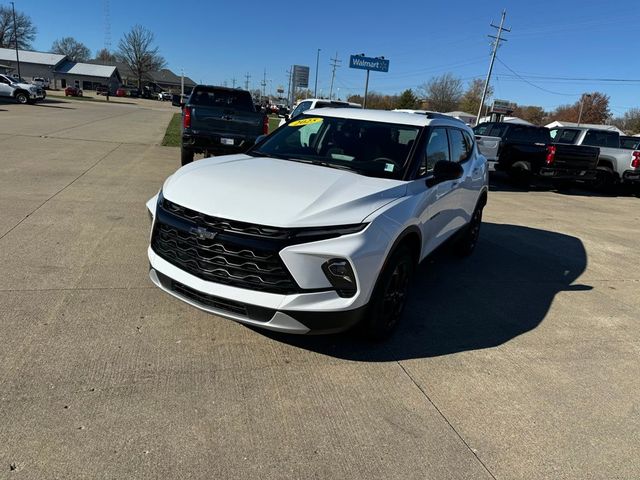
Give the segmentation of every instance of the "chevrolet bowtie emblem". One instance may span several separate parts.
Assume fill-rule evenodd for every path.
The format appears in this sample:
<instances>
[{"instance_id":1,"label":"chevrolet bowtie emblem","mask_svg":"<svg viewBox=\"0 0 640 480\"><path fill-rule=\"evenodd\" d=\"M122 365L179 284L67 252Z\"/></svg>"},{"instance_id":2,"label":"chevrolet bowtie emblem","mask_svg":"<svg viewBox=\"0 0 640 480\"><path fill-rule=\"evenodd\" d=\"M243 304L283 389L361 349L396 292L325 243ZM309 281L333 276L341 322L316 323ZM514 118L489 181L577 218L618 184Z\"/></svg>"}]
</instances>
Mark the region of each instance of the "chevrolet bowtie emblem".
<instances>
[{"instance_id":1,"label":"chevrolet bowtie emblem","mask_svg":"<svg viewBox=\"0 0 640 480\"><path fill-rule=\"evenodd\" d=\"M202 240L207 239L212 240L216 238L217 234L216 232L212 232L202 227L193 227L190 229L190 233L194 234L197 238Z\"/></svg>"}]
</instances>

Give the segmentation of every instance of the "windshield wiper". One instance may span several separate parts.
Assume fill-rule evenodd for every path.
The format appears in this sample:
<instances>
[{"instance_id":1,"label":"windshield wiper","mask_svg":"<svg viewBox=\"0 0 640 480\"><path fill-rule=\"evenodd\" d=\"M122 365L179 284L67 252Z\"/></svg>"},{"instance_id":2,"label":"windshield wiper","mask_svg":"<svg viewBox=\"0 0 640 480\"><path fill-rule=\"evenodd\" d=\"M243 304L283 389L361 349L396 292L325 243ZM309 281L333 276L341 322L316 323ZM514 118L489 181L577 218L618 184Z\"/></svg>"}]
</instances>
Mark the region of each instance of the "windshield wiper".
<instances>
[{"instance_id":1,"label":"windshield wiper","mask_svg":"<svg viewBox=\"0 0 640 480\"><path fill-rule=\"evenodd\" d=\"M260 156L263 157L279 159L290 160L290 158L285 156L268 153L259 151L249 151L245 154L256 157Z\"/></svg>"}]
</instances>

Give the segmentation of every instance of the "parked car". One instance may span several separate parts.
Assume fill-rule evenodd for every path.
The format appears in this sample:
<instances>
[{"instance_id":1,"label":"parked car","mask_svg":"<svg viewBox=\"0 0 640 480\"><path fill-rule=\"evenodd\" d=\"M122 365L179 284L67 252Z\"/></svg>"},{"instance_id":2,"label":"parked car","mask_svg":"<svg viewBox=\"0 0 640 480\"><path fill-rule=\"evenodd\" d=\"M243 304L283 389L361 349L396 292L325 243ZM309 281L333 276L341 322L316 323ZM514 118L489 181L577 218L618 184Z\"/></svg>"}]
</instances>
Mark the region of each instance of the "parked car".
<instances>
[{"instance_id":1,"label":"parked car","mask_svg":"<svg viewBox=\"0 0 640 480\"><path fill-rule=\"evenodd\" d=\"M134 88L130 89L129 89L128 93L130 97L140 97L140 92L138 89Z\"/></svg>"},{"instance_id":2,"label":"parked car","mask_svg":"<svg viewBox=\"0 0 640 480\"><path fill-rule=\"evenodd\" d=\"M100 85L96 87L96 95L107 95L108 92L109 94L109 87L105 85Z\"/></svg>"},{"instance_id":3,"label":"parked car","mask_svg":"<svg viewBox=\"0 0 640 480\"><path fill-rule=\"evenodd\" d=\"M116 90L116 96L119 97L126 97L128 93L127 89L121 87Z\"/></svg>"},{"instance_id":4,"label":"parked car","mask_svg":"<svg viewBox=\"0 0 640 480\"><path fill-rule=\"evenodd\" d=\"M204 153L208 155L213 155L243 152L253 145L258 137L268 133L268 117L255 111L249 91L224 87L202 85L196 85L183 108L182 119L181 165L185 165L193 161L194 153Z\"/></svg>"},{"instance_id":5,"label":"parked car","mask_svg":"<svg viewBox=\"0 0 640 480\"><path fill-rule=\"evenodd\" d=\"M640 137L626 136L620 136L620 148L628 149L633 150L638 150L640 146Z\"/></svg>"},{"instance_id":6,"label":"parked car","mask_svg":"<svg viewBox=\"0 0 640 480\"><path fill-rule=\"evenodd\" d=\"M49 89L50 87L50 83L49 79L46 79L42 77L34 77L32 81L33 84L43 89Z\"/></svg>"},{"instance_id":7,"label":"parked car","mask_svg":"<svg viewBox=\"0 0 640 480\"><path fill-rule=\"evenodd\" d=\"M620 135L616 131L583 127L560 127L551 129L550 134L556 144L585 145L590 145L599 148L600 153L597 165L597 173L596 184L599 188L608 189L620 182L638 185L640 181L640 150L632 150L620 147Z\"/></svg>"},{"instance_id":8,"label":"parked car","mask_svg":"<svg viewBox=\"0 0 640 480\"><path fill-rule=\"evenodd\" d=\"M15 78L9 75L4 75L0 74L0 98L10 98L14 99L21 104L32 104L39 100L43 100L46 96L46 92L40 87L30 84L22 82Z\"/></svg>"},{"instance_id":9,"label":"parked car","mask_svg":"<svg viewBox=\"0 0 640 480\"><path fill-rule=\"evenodd\" d=\"M598 148L553 143L549 129L537 126L502 122L485 122L473 128L481 152L485 155L495 170L504 171L515 181L521 184L528 185L534 175L550 179L559 187L566 188L571 181L592 182L596 177L596 168L599 152Z\"/></svg>"},{"instance_id":10,"label":"parked car","mask_svg":"<svg viewBox=\"0 0 640 480\"><path fill-rule=\"evenodd\" d=\"M157 99L160 101L171 101L172 99L172 94L169 92L161 92L157 94Z\"/></svg>"},{"instance_id":11,"label":"parked car","mask_svg":"<svg viewBox=\"0 0 640 480\"><path fill-rule=\"evenodd\" d=\"M283 119L279 123L280 126L302 114L306 111L311 109L328 108L362 108L362 105L357 103L323 99L309 98L298 102L294 107L290 115L285 115Z\"/></svg>"},{"instance_id":12,"label":"parked car","mask_svg":"<svg viewBox=\"0 0 640 480\"><path fill-rule=\"evenodd\" d=\"M199 309L253 326L290 333L335 332L360 322L371 337L383 338L391 334L402 315L409 291L410 279L418 263L449 239L459 255L470 255L478 241L483 209L487 201L487 160L476 150L472 129L456 119L382 111L326 108L307 112L276 131L243 154L207 159L182 168L166 180L161 191L146 204L152 218L152 231L148 253L151 280L161 289Z\"/></svg>"},{"instance_id":13,"label":"parked car","mask_svg":"<svg viewBox=\"0 0 640 480\"><path fill-rule=\"evenodd\" d=\"M67 86L64 91L66 97L67 96L81 97L83 96L83 92L80 88L73 86Z\"/></svg>"}]
</instances>

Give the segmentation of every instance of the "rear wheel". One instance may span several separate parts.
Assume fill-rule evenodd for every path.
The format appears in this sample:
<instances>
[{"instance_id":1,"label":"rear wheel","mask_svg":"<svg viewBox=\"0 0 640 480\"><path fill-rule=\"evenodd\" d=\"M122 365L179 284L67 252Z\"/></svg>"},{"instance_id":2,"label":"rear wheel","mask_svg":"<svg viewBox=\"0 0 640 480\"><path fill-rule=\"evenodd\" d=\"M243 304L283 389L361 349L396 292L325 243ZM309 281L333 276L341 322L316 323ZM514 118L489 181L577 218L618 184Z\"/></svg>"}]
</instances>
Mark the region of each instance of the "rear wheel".
<instances>
[{"instance_id":1,"label":"rear wheel","mask_svg":"<svg viewBox=\"0 0 640 480\"><path fill-rule=\"evenodd\" d=\"M596 178L593 185L597 190L604 192L610 192L613 188L615 184L615 175L613 171L614 170L607 166L597 166L596 173Z\"/></svg>"},{"instance_id":2,"label":"rear wheel","mask_svg":"<svg viewBox=\"0 0 640 480\"><path fill-rule=\"evenodd\" d=\"M508 171L509 178L514 184L520 187L526 188L530 186L531 180L531 169L530 165L526 162L515 162Z\"/></svg>"},{"instance_id":3,"label":"rear wheel","mask_svg":"<svg viewBox=\"0 0 640 480\"><path fill-rule=\"evenodd\" d=\"M16 95L16 101L20 104L27 104L29 100L29 99L26 93L21 92Z\"/></svg>"},{"instance_id":4,"label":"rear wheel","mask_svg":"<svg viewBox=\"0 0 640 480\"><path fill-rule=\"evenodd\" d=\"M402 245L391 256L379 277L370 302L368 315L363 325L365 335L374 340L382 340L388 338L394 330L402 317L408 294L410 283L414 270L414 260L408 248Z\"/></svg>"},{"instance_id":5,"label":"rear wheel","mask_svg":"<svg viewBox=\"0 0 640 480\"><path fill-rule=\"evenodd\" d=\"M193 162L194 158L194 152L191 150L185 149L183 146L181 149L181 165L183 166Z\"/></svg>"}]
</instances>

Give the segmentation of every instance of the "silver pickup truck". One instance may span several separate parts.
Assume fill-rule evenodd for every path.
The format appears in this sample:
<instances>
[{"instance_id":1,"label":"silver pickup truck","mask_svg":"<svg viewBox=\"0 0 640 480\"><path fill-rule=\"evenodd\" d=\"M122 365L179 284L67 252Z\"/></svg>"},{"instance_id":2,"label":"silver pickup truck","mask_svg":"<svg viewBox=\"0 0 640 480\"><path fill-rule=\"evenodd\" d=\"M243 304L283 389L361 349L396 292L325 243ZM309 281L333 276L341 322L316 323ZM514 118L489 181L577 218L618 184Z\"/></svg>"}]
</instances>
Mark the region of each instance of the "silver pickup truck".
<instances>
[{"instance_id":1,"label":"silver pickup truck","mask_svg":"<svg viewBox=\"0 0 640 480\"><path fill-rule=\"evenodd\" d=\"M620 148L620 136L618 132L607 130L582 127L558 127L550 130L551 137L555 143L564 144L595 146L601 148L597 166L597 184L601 187L609 187L619 182L640 184L640 150L633 150Z\"/></svg>"}]
</instances>

